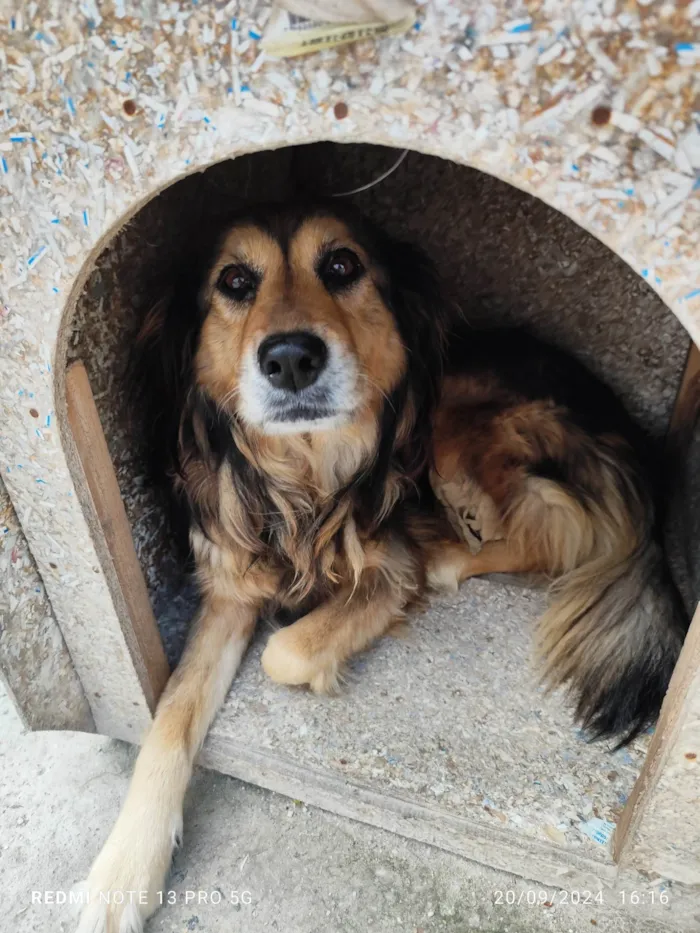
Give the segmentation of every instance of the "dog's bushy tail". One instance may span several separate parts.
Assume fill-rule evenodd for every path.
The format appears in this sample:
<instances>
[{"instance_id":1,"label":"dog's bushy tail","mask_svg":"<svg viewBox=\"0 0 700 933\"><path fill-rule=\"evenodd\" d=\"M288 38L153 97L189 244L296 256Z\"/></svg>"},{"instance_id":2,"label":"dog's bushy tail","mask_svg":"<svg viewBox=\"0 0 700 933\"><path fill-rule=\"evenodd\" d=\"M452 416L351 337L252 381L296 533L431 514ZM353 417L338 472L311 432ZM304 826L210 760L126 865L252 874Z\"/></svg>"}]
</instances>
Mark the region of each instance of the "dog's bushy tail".
<instances>
[{"instance_id":1,"label":"dog's bushy tail","mask_svg":"<svg viewBox=\"0 0 700 933\"><path fill-rule=\"evenodd\" d=\"M596 737L618 736L624 745L633 739L657 717L682 645L685 621L677 595L669 581L656 542L649 540L623 560L597 558L562 576L553 586L552 604L540 623L540 643L544 648L545 676L550 683L569 683L576 697L576 715L583 728Z\"/></svg>"},{"instance_id":2,"label":"dog's bushy tail","mask_svg":"<svg viewBox=\"0 0 700 933\"><path fill-rule=\"evenodd\" d=\"M688 621L666 565L664 554L655 534L653 503L635 465L591 439L579 453L572 482L558 482L546 476L531 475L526 482L527 493L512 512L509 533L545 554L555 577L550 592L550 606L540 622L537 640L546 682L551 686L568 685L576 705L576 715L583 728L595 738L618 737L622 746L634 738L656 719L681 648Z\"/></svg>"}]
</instances>

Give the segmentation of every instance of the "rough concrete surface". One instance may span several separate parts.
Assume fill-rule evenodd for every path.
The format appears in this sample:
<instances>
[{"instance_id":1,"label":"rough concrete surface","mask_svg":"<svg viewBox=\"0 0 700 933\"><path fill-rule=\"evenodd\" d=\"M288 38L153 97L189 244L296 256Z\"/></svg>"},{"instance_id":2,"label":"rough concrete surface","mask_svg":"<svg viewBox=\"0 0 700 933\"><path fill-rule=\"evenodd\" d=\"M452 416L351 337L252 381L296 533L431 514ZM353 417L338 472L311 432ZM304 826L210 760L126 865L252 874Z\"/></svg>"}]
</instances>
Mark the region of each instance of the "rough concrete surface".
<instances>
[{"instance_id":1,"label":"rough concrete surface","mask_svg":"<svg viewBox=\"0 0 700 933\"><path fill-rule=\"evenodd\" d=\"M177 855L168 885L174 903L160 910L147 926L147 933L255 933L278 930L282 933L466 933L474 929L490 933L650 933L663 929L634 913L619 913L616 895L605 894L603 904L564 904L565 893L547 889L547 905L527 906L527 898L538 899L544 887L495 872L449 854L291 801L220 775L201 771L196 776L188 798L184 847ZM123 743L80 733L24 733L4 693L0 698L0 858L2 929L16 933L71 933L74 924L69 906L32 902L32 892L69 892L72 884L83 877L115 817L127 785L134 752ZM521 905L505 903L521 899Z\"/></svg>"},{"instance_id":2,"label":"rough concrete surface","mask_svg":"<svg viewBox=\"0 0 700 933\"><path fill-rule=\"evenodd\" d=\"M48 598L45 588L4 484L0 478L0 616L0 683L4 683L24 724L30 729L73 729L83 731L95 731L91 712Z\"/></svg>"},{"instance_id":3,"label":"rough concrete surface","mask_svg":"<svg viewBox=\"0 0 700 933\"><path fill-rule=\"evenodd\" d=\"M611 752L608 743L588 743L574 724L571 708L562 694L546 695L539 685L532 659L532 630L545 605L543 592L495 580L471 579L456 594L433 599L427 611L411 618L398 637L386 637L350 663L346 683L337 696L327 697L275 684L261 671L260 652L270 632L263 625L211 730L212 739L231 743L229 774L265 785L264 780L236 770L249 748L266 753L265 771L276 767L285 776L285 764L305 769L307 785L313 785L319 775L359 785L383 796L432 809L436 834L451 824L450 817L467 819L487 830L497 830L529 852L529 842L551 846L562 868L573 854L611 864L607 848L592 841L586 831L592 819L616 823L644 760L649 738L645 735L623 750ZM296 788L292 793L315 805L329 805ZM512 865L492 861L493 866L516 870ZM360 810L343 814L363 818ZM269 789L287 791L285 783Z\"/></svg>"}]
</instances>

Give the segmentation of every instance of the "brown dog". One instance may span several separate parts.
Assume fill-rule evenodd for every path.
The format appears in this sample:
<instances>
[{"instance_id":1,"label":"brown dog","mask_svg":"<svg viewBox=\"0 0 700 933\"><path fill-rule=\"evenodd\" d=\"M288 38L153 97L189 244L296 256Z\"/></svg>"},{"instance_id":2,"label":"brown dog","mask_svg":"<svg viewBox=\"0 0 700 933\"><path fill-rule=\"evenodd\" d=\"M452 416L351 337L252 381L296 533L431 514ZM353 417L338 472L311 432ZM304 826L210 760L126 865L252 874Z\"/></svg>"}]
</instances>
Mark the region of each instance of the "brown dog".
<instances>
[{"instance_id":1,"label":"brown dog","mask_svg":"<svg viewBox=\"0 0 700 933\"><path fill-rule=\"evenodd\" d=\"M539 640L550 684L570 684L582 724L598 735L634 736L656 715L681 644L684 626L655 540L651 488L644 464L644 445L615 399L576 364L520 333L471 334L452 341L443 382L446 314L432 266L418 249L393 241L350 212L322 206L313 209L275 208L238 218L153 310L142 327L137 368L156 459L185 509L203 604L182 660L169 683L139 757L125 806L86 883L90 897L78 933L137 933L155 908L182 825L182 802L196 755L233 679L261 611L272 606L291 609L301 618L270 636L261 663L275 681L326 691L334 687L345 660L383 634L434 586L456 586L470 575L499 571L539 571L555 579L552 606L540 625Z\"/></svg>"}]
</instances>

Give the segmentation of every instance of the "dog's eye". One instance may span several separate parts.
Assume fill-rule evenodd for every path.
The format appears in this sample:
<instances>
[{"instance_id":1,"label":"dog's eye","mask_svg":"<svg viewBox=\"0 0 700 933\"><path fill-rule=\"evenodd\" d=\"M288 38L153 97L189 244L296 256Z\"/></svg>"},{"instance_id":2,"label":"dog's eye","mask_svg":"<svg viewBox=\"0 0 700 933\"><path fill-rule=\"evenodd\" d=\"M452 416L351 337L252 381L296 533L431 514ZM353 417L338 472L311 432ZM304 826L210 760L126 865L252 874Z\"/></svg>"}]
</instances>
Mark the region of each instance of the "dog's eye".
<instances>
[{"instance_id":1,"label":"dog's eye","mask_svg":"<svg viewBox=\"0 0 700 933\"><path fill-rule=\"evenodd\" d=\"M326 287L332 290L346 287L357 281L362 274L363 268L360 259L351 249L341 248L332 251L323 258L319 272L320 276Z\"/></svg>"},{"instance_id":2,"label":"dog's eye","mask_svg":"<svg viewBox=\"0 0 700 933\"><path fill-rule=\"evenodd\" d=\"M254 294L258 284L256 276L246 267L238 265L233 265L225 268L220 275L216 286L226 295L235 301L242 302L251 298Z\"/></svg>"}]
</instances>

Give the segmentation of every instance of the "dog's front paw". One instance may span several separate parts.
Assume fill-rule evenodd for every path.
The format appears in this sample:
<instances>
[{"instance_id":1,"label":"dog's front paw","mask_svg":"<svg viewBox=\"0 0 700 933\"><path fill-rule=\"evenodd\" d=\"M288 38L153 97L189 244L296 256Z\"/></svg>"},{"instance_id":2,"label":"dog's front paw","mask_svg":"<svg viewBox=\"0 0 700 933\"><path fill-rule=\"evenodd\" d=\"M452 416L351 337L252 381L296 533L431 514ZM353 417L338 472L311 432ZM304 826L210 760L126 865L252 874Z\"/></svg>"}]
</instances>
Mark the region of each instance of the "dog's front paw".
<instances>
[{"instance_id":1,"label":"dog's front paw","mask_svg":"<svg viewBox=\"0 0 700 933\"><path fill-rule=\"evenodd\" d=\"M118 904L113 901L114 891L100 888L91 888L91 882L85 881L74 890L81 905L80 917L76 933L143 933L143 925L148 913L145 912L146 908L134 902Z\"/></svg>"},{"instance_id":2,"label":"dog's front paw","mask_svg":"<svg viewBox=\"0 0 700 933\"><path fill-rule=\"evenodd\" d=\"M278 683L289 685L309 685L315 693L332 693L337 689L339 678L339 664L337 660L320 654L310 655L305 651L303 643L295 629L296 623L289 627L275 632L269 639L262 655L261 661L264 671L270 678Z\"/></svg>"},{"instance_id":3,"label":"dog's front paw","mask_svg":"<svg viewBox=\"0 0 700 933\"><path fill-rule=\"evenodd\" d=\"M453 565L439 560L435 560L428 563L426 570L426 581L429 587L439 593L457 594L459 590L459 586L460 582L457 568Z\"/></svg>"},{"instance_id":4,"label":"dog's front paw","mask_svg":"<svg viewBox=\"0 0 700 933\"><path fill-rule=\"evenodd\" d=\"M142 933L144 922L163 902L162 890L170 864L173 850L179 843L182 830L181 817L170 820L170 827L165 831L155 832L146 825L132 826L131 831L118 823L94 864L87 880L77 887L74 899L80 906L80 917L76 933Z\"/></svg>"}]
</instances>

